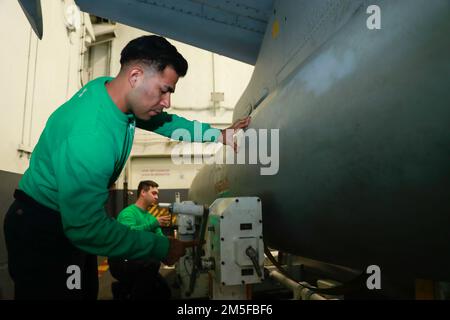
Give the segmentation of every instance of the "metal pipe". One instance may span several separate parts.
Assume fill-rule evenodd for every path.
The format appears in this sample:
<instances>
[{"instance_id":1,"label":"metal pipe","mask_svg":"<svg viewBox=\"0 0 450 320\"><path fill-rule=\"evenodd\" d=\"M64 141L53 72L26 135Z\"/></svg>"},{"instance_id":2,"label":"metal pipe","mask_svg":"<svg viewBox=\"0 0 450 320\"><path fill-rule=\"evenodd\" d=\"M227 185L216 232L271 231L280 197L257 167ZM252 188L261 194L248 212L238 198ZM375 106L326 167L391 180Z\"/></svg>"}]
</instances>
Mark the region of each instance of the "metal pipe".
<instances>
[{"instance_id":1,"label":"metal pipe","mask_svg":"<svg viewBox=\"0 0 450 320\"><path fill-rule=\"evenodd\" d=\"M167 208L167 209L171 208L172 204L173 203L158 203L158 207L163 208Z\"/></svg>"},{"instance_id":2,"label":"metal pipe","mask_svg":"<svg viewBox=\"0 0 450 320\"><path fill-rule=\"evenodd\" d=\"M107 52L107 67L106 74L107 74L111 76L111 65L112 47L112 40L108 43Z\"/></svg>"},{"instance_id":3,"label":"metal pipe","mask_svg":"<svg viewBox=\"0 0 450 320\"><path fill-rule=\"evenodd\" d=\"M213 95L214 95L216 91L215 80L215 64L214 53L212 53L212 79L213 91ZM213 115L216 116L216 105L217 103L214 97L213 102Z\"/></svg>"},{"instance_id":4,"label":"metal pipe","mask_svg":"<svg viewBox=\"0 0 450 320\"><path fill-rule=\"evenodd\" d=\"M66 88L66 99L70 98L69 97L70 78L71 72L71 57L72 55L71 50L72 52L70 37L71 36L70 34L68 35L69 39L68 56L67 71Z\"/></svg>"},{"instance_id":5,"label":"metal pipe","mask_svg":"<svg viewBox=\"0 0 450 320\"><path fill-rule=\"evenodd\" d=\"M79 69L79 73L78 71L79 77L79 85L81 89L84 85L83 77L84 59L85 52L84 49L86 33L85 15L81 13L81 27L82 25L81 34L80 44Z\"/></svg>"},{"instance_id":6,"label":"metal pipe","mask_svg":"<svg viewBox=\"0 0 450 320\"><path fill-rule=\"evenodd\" d=\"M28 55L26 74L25 91L24 107L22 123L22 130L21 145L24 145L25 131L26 113L27 115L28 91L29 74L30 64L31 52L32 30L30 26L29 36Z\"/></svg>"},{"instance_id":7,"label":"metal pipe","mask_svg":"<svg viewBox=\"0 0 450 320\"><path fill-rule=\"evenodd\" d=\"M171 210L173 213L180 214L195 216L199 216L200 217L204 215L205 208L201 205L197 205L193 203L189 203L183 202L185 203L173 203L172 206Z\"/></svg>"},{"instance_id":8,"label":"metal pipe","mask_svg":"<svg viewBox=\"0 0 450 320\"><path fill-rule=\"evenodd\" d=\"M128 182L124 181L123 184L123 208L126 208L127 207L129 203L128 202Z\"/></svg>"},{"instance_id":9,"label":"metal pipe","mask_svg":"<svg viewBox=\"0 0 450 320\"><path fill-rule=\"evenodd\" d=\"M38 49L39 47L39 39L36 38L36 45L35 62L34 69L33 82L33 86L31 100L30 114L30 118L29 133L28 146L31 146L32 129L33 123L33 115L35 99L36 75L37 73ZM30 154L27 156L30 157Z\"/></svg>"},{"instance_id":10,"label":"metal pipe","mask_svg":"<svg viewBox=\"0 0 450 320\"><path fill-rule=\"evenodd\" d=\"M305 287L300 283L294 281L285 276L277 270L272 270L269 275L273 278L289 289L293 291L294 296L293 299L296 300L327 300L326 298L320 295Z\"/></svg>"}]
</instances>

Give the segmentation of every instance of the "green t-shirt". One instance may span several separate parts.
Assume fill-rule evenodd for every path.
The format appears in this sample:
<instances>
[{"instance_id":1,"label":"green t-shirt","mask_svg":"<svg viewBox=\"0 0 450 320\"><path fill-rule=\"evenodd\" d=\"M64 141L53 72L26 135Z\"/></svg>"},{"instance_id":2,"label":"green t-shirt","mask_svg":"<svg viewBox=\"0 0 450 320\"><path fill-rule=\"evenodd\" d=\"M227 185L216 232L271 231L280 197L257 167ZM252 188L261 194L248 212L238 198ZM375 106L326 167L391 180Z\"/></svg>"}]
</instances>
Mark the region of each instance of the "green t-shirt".
<instances>
[{"instance_id":1,"label":"green t-shirt","mask_svg":"<svg viewBox=\"0 0 450 320\"><path fill-rule=\"evenodd\" d=\"M113 78L103 77L92 81L82 88L68 101L61 106L50 116L35 148L32 154L29 167L19 183L19 188L39 203L61 213L64 233L75 246L91 254L130 259L154 258L160 260L166 257L170 243L167 238L152 232L142 232L138 230L132 230L108 216L104 207L109 195L109 188L116 180L123 168L130 153L134 136L135 126L170 137L176 129L182 128L192 133L193 141L216 141L221 132L217 129L212 129L210 125L189 120L163 112L147 121L136 121L134 115L121 112L111 99L104 84ZM194 135L200 126L203 131L210 129L208 136Z\"/></svg>"},{"instance_id":2,"label":"green t-shirt","mask_svg":"<svg viewBox=\"0 0 450 320\"><path fill-rule=\"evenodd\" d=\"M121 211L116 220L134 230L152 232L162 236L164 235L161 228L157 218L147 211L143 210L135 204L132 204Z\"/></svg>"}]
</instances>

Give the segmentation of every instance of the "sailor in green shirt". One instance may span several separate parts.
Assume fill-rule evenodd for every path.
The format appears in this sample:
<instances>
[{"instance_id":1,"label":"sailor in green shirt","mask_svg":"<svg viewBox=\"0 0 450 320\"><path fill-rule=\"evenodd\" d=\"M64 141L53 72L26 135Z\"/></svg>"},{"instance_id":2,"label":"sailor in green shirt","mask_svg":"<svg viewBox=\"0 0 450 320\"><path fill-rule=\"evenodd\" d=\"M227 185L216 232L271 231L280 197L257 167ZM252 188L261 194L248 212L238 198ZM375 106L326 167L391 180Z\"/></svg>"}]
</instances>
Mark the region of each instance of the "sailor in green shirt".
<instances>
[{"instance_id":1,"label":"sailor in green shirt","mask_svg":"<svg viewBox=\"0 0 450 320\"><path fill-rule=\"evenodd\" d=\"M165 280L159 273L160 261L150 258L137 260L119 259L109 259L110 271L114 278L119 281L112 284L113 299L149 300L163 300L171 298L170 288ZM160 226L167 226L170 221L170 216L162 216L157 218L148 212L148 208L157 203L159 192L157 183L150 180L140 181L137 191L137 199L136 203L129 206L122 210L116 220L132 229L149 232L164 236Z\"/></svg>"},{"instance_id":2,"label":"sailor in green shirt","mask_svg":"<svg viewBox=\"0 0 450 320\"><path fill-rule=\"evenodd\" d=\"M121 69L116 78L104 77L93 80L86 85L51 115L33 151L28 169L24 174L14 195L16 199L10 207L5 217L4 225L10 275L14 282L16 299L97 299L98 284L96 255L134 259L145 259L149 257L172 264L185 254L186 243L150 232L133 230L109 217L104 207L109 195L109 190L120 174L130 154L136 126L169 137L180 127L190 134L191 141L206 142L218 142L234 145L229 136L230 131L214 129L208 124L190 120L162 111L170 106L170 96L174 92L178 79L186 74L188 66L181 54L164 38L157 36L143 36L129 42L121 52ZM233 124L232 130L246 127L249 122L248 118Z\"/></svg>"},{"instance_id":3,"label":"sailor in green shirt","mask_svg":"<svg viewBox=\"0 0 450 320\"><path fill-rule=\"evenodd\" d=\"M146 180L139 183L137 191L137 199L136 203L129 206L122 210L117 217L117 221L127 226L132 230L136 230L152 232L159 235L164 236L160 226L167 226L170 222L170 216L161 216L157 218L148 212L148 210L153 204L157 203L159 194L158 185L156 182L150 180Z\"/></svg>"}]
</instances>

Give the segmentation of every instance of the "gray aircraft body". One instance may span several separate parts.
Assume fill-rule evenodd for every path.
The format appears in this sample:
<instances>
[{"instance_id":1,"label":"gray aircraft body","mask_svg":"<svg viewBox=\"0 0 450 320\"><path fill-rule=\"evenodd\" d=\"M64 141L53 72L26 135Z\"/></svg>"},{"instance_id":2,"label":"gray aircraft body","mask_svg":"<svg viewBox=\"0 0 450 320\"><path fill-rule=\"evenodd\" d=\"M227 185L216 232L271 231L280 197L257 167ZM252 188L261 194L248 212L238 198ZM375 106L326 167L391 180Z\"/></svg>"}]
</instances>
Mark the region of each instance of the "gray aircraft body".
<instances>
[{"instance_id":1,"label":"gray aircraft body","mask_svg":"<svg viewBox=\"0 0 450 320\"><path fill-rule=\"evenodd\" d=\"M200 203L211 203L221 191L230 196L260 196L263 202L264 241L272 247L306 257L363 270L372 265L378 265L382 271L402 277L450 280L450 131L450 1L428 1L374 1L381 9L381 30L366 28L368 3L355 1L335 1L335 6L327 7L324 1L280 1L275 3L276 13L272 18L278 20L286 34L274 39L271 29L266 34L250 85L237 105L233 118L238 119L252 112L252 128L279 129L279 172L274 175L261 175L261 165L213 165L205 167L196 177L190 190L190 197ZM253 111L252 107L263 93L268 95Z\"/></svg>"},{"instance_id":2,"label":"gray aircraft body","mask_svg":"<svg viewBox=\"0 0 450 320\"><path fill-rule=\"evenodd\" d=\"M363 270L372 265L378 265L384 272L400 277L450 280L450 196L450 1L374 1L381 9L381 30L367 29L367 3L355 1L335 1L335 6L326 7L325 2L280 1L275 3L276 13L271 19L278 19L287 34L275 40L270 29L266 34L251 82L235 110L234 119L246 116L263 93L268 95L252 113L252 128L279 128L279 172L274 175L262 175L259 165L214 165L204 168L195 179L190 191L190 197L200 203L211 203L220 192L228 192L229 196L260 196L263 202L264 240L269 246L302 256Z\"/></svg>"}]
</instances>

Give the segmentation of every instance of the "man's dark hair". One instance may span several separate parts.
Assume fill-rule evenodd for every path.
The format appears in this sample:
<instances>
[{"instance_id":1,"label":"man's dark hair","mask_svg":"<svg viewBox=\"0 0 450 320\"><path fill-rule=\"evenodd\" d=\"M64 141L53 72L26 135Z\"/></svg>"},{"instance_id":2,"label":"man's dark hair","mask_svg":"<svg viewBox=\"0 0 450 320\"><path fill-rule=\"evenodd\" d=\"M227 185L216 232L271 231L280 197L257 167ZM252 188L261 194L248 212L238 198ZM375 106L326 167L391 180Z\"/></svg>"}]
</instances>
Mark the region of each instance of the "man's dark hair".
<instances>
[{"instance_id":1,"label":"man's dark hair","mask_svg":"<svg viewBox=\"0 0 450 320\"><path fill-rule=\"evenodd\" d=\"M147 191L151 188L150 187L156 188L160 186L155 182L150 180L144 180L146 181L141 181L138 186L137 193L137 198L139 198L142 190Z\"/></svg>"},{"instance_id":2,"label":"man's dark hair","mask_svg":"<svg viewBox=\"0 0 450 320\"><path fill-rule=\"evenodd\" d=\"M154 67L158 72L162 72L167 66L171 66L176 72L179 77L182 77L186 75L188 67L188 63L172 44L169 43L165 38L154 35L147 36L142 36L130 41L122 50L120 61L122 68L131 62L140 62L151 67Z\"/></svg>"}]
</instances>

